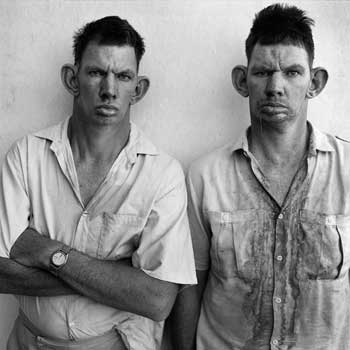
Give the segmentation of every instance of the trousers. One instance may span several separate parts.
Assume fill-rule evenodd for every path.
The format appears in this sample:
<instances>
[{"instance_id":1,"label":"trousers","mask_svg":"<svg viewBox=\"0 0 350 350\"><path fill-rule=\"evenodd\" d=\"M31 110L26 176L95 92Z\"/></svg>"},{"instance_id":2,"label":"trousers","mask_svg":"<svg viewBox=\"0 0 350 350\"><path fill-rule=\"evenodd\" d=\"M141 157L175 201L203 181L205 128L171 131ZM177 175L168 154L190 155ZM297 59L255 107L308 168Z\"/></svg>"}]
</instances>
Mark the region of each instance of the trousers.
<instances>
[{"instance_id":1,"label":"trousers","mask_svg":"<svg viewBox=\"0 0 350 350\"><path fill-rule=\"evenodd\" d=\"M127 349L119 333L114 328L107 332L99 336L95 336L90 338L75 341L67 340L60 340L48 338L40 336L40 332L36 328L20 310L20 314L16 320L7 344L7 350L97 350L127 350Z\"/></svg>"}]
</instances>

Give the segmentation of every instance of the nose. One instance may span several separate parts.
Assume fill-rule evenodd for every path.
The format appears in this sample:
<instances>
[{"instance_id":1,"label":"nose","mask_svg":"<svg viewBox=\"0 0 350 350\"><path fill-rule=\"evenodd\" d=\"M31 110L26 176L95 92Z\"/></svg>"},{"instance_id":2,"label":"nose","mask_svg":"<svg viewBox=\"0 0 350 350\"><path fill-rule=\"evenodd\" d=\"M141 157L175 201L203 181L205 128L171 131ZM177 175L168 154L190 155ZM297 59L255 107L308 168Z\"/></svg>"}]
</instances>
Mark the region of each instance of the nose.
<instances>
[{"instance_id":1,"label":"nose","mask_svg":"<svg viewBox=\"0 0 350 350\"><path fill-rule=\"evenodd\" d=\"M268 97L281 96L284 94L284 80L282 75L281 72L274 72L268 77L266 87L266 94Z\"/></svg>"},{"instance_id":2,"label":"nose","mask_svg":"<svg viewBox=\"0 0 350 350\"><path fill-rule=\"evenodd\" d=\"M100 96L102 100L111 100L116 99L118 92L118 88L116 80L113 73L109 72L103 78L101 82L100 92Z\"/></svg>"}]
</instances>

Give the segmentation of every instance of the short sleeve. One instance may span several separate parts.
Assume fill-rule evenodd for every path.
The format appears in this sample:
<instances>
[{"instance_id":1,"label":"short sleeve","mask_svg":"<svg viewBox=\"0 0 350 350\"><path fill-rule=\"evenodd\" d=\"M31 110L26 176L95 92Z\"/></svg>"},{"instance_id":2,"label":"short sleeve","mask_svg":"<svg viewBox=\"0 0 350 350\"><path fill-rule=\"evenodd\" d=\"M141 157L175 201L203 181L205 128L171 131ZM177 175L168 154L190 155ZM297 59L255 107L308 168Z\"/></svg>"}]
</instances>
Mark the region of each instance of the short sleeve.
<instances>
[{"instance_id":1,"label":"short sleeve","mask_svg":"<svg viewBox=\"0 0 350 350\"><path fill-rule=\"evenodd\" d=\"M8 152L2 165L0 176L0 257L8 257L12 246L20 234L29 226L30 204L23 174L23 164L20 155L19 149L17 144Z\"/></svg>"},{"instance_id":2,"label":"short sleeve","mask_svg":"<svg viewBox=\"0 0 350 350\"><path fill-rule=\"evenodd\" d=\"M197 284L195 269L193 251L187 214L187 196L184 176L180 165L174 160L166 171L160 184L156 199L154 203L146 224L140 238L138 249L134 252L132 257L133 265L140 268L146 273L152 277L169 282L180 284Z\"/></svg>"},{"instance_id":3,"label":"short sleeve","mask_svg":"<svg viewBox=\"0 0 350 350\"><path fill-rule=\"evenodd\" d=\"M186 179L188 192L188 214L193 246L194 251L196 270L208 270L210 265L210 241L211 233L205 220L202 205L203 189L199 177L197 177L195 172L190 169Z\"/></svg>"}]
</instances>

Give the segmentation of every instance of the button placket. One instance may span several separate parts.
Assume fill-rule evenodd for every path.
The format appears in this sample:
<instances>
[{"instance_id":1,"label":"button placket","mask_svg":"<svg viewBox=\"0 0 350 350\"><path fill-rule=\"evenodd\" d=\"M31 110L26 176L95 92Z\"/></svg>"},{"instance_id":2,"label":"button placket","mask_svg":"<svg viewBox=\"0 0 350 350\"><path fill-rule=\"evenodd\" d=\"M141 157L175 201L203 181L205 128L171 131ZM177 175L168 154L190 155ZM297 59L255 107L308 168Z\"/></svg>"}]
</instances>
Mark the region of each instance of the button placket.
<instances>
[{"instance_id":1,"label":"button placket","mask_svg":"<svg viewBox=\"0 0 350 350\"><path fill-rule=\"evenodd\" d=\"M274 316L273 330L271 340L271 349L278 349L280 344L281 328L283 316L283 287L283 282L281 279L287 273L283 270L285 269L285 264L281 262L284 261L284 256L281 254L284 250L284 240L283 238L286 233L284 229L284 222L285 216L281 210L275 217L276 218L275 225L275 244L273 276L274 280L274 287L272 305Z\"/></svg>"}]
</instances>

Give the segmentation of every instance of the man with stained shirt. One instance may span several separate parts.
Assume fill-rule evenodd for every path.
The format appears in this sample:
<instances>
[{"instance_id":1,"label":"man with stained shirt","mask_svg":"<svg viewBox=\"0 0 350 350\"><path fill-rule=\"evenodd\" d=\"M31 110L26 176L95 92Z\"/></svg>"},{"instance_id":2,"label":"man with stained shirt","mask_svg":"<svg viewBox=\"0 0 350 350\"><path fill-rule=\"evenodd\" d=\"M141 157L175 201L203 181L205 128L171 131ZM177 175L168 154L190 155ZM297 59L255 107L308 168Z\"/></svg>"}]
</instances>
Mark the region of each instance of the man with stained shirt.
<instances>
[{"instance_id":1,"label":"man with stained shirt","mask_svg":"<svg viewBox=\"0 0 350 350\"><path fill-rule=\"evenodd\" d=\"M193 254L186 211L187 203L184 176L179 163L153 145L130 120L130 107L143 98L149 86L148 78L138 74L140 60L145 50L143 40L128 22L116 16L109 16L87 24L74 35L74 64L65 64L62 69L62 82L74 99L72 116L57 125L25 137L14 144L8 153L1 170L0 195L0 292L16 294L20 305L19 314L8 342L8 350L45 349L153 350L160 348L163 324L174 302L179 286L196 283Z\"/></svg>"},{"instance_id":2,"label":"man with stained shirt","mask_svg":"<svg viewBox=\"0 0 350 350\"><path fill-rule=\"evenodd\" d=\"M190 168L188 176L189 204L189 216L196 261L198 285L184 290L179 296L172 313L175 349L193 349L196 341L196 350L350 350L350 285L349 281L350 249L350 144L319 131L307 120L308 101L318 95L326 84L328 77L326 69L313 67L314 49L311 27L313 21L300 9L294 6L275 4L265 8L256 15L246 43L247 66L236 66L232 73L233 85L240 94L249 99L251 125L239 139L196 161ZM196 323L199 316L197 332Z\"/></svg>"}]
</instances>

